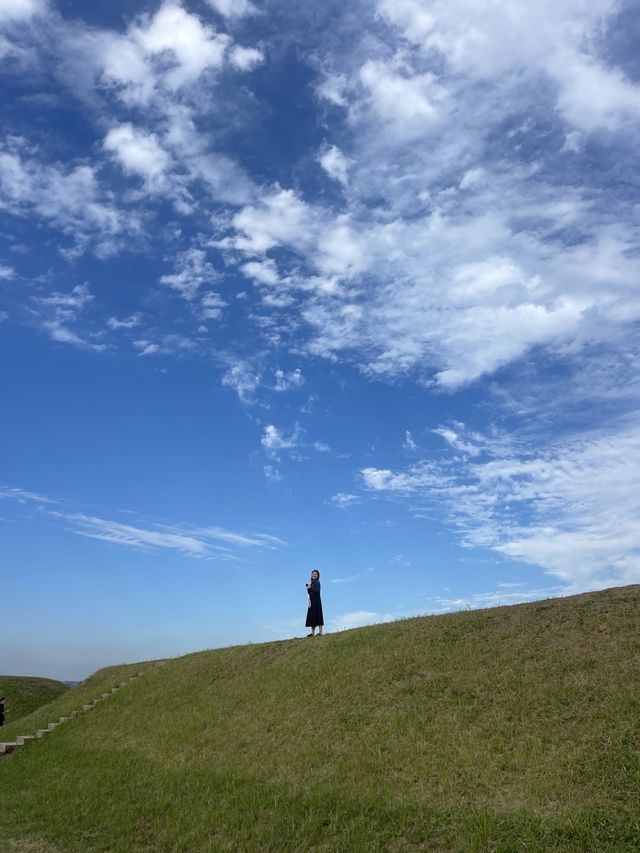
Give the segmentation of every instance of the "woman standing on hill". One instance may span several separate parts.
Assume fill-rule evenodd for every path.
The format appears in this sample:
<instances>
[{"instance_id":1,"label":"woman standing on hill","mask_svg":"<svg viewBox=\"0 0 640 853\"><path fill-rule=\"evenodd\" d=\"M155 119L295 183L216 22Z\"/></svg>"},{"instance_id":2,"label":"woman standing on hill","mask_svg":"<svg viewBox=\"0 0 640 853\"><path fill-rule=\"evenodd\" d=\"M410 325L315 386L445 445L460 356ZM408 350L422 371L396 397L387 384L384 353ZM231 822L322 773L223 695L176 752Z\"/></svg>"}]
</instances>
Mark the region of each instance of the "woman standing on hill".
<instances>
[{"instance_id":1,"label":"woman standing on hill","mask_svg":"<svg viewBox=\"0 0 640 853\"><path fill-rule=\"evenodd\" d=\"M322 636L324 623L322 605L320 592L321 588L320 579L320 574L318 570L311 571L311 580L306 585L309 601L305 626L311 628L311 633L306 636L310 637L314 636L317 627L319 636Z\"/></svg>"}]
</instances>

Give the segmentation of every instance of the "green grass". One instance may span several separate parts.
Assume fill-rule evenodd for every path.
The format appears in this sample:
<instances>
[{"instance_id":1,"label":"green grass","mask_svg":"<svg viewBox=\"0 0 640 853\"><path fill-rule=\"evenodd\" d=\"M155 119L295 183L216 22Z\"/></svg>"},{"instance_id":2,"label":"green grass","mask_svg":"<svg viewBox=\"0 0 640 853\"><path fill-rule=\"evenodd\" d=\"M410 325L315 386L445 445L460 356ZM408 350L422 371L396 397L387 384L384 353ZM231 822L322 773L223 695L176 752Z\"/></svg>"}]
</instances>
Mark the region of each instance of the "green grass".
<instances>
[{"instance_id":1,"label":"green grass","mask_svg":"<svg viewBox=\"0 0 640 853\"><path fill-rule=\"evenodd\" d=\"M640 631L640 587L628 587L575 597L502 608L407 620L324 637L223 649L190 655L150 670L87 714L67 723L46 738L0 760L0 850L138 853L145 851L517 851L638 851L640 835ZM55 719L73 692L87 690L84 683L49 706ZM96 673L106 684L116 673Z\"/></svg>"},{"instance_id":2,"label":"green grass","mask_svg":"<svg viewBox=\"0 0 640 853\"><path fill-rule=\"evenodd\" d=\"M39 707L57 698L70 688L63 682L45 678L0 675L0 697L5 695L5 718L7 722L16 720L29 714ZM0 737L4 731L0 729Z\"/></svg>"}]
</instances>

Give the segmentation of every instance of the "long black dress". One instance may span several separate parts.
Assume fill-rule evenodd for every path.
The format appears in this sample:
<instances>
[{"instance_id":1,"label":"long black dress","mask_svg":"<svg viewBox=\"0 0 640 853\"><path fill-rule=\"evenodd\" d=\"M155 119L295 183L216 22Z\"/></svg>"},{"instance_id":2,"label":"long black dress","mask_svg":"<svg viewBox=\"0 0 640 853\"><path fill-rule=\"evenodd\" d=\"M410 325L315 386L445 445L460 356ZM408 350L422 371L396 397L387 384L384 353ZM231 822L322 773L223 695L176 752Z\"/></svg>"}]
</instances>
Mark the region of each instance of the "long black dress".
<instances>
[{"instance_id":1,"label":"long black dress","mask_svg":"<svg viewBox=\"0 0 640 853\"><path fill-rule=\"evenodd\" d=\"M310 603L308 607L305 626L313 628L324 625L322 605L320 592L321 586L319 580L313 580L308 589L309 599Z\"/></svg>"}]
</instances>

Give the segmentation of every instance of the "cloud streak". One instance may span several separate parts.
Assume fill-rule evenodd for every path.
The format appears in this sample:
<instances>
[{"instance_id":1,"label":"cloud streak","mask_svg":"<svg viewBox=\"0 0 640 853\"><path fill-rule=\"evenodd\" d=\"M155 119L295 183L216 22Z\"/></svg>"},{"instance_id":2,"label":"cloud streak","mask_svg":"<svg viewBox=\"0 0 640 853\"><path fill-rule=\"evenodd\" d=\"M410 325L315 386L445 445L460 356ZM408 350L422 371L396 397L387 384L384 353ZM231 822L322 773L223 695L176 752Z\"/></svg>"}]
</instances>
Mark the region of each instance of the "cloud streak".
<instances>
[{"instance_id":1,"label":"cloud streak","mask_svg":"<svg viewBox=\"0 0 640 853\"><path fill-rule=\"evenodd\" d=\"M414 513L437 512L460 531L465 546L491 549L514 560L536 565L563 582L565 591L570 592L640 581L640 534L637 523L640 511L640 500L633 485L640 475L640 433L636 417L609 428L594 430L535 449L516 441L466 437L451 429L440 431L453 449L467 448L460 455L424 460L399 471L372 467L361 470L364 487L371 493L408 499Z\"/></svg>"}]
</instances>

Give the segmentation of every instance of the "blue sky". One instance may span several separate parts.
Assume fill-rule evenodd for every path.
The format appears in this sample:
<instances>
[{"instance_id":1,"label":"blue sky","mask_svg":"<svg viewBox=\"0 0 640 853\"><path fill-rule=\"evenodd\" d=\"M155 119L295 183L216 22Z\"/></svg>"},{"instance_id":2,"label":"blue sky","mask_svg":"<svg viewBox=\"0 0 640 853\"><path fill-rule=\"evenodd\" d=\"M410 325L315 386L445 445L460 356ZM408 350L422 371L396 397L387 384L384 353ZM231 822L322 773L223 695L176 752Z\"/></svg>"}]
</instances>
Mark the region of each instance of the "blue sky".
<instances>
[{"instance_id":1,"label":"blue sky","mask_svg":"<svg viewBox=\"0 0 640 853\"><path fill-rule=\"evenodd\" d=\"M477 0L385 0L326 4L224 0L89 3L84 0L0 0L1 135L0 144L1 543L5 607L0 671L80 679L102 665L304 633L305 581L314 566L321 570L328 631L417 614L529 600L640 581L639 213L636 158L640 120L640 19L636 3L572 0L496 4Z\"/></svg>"}]
</instances>

